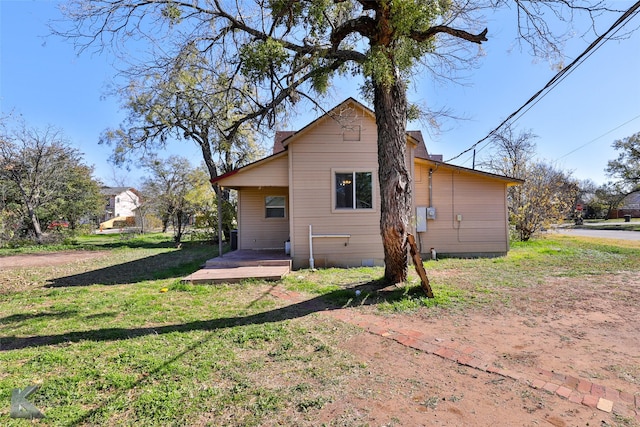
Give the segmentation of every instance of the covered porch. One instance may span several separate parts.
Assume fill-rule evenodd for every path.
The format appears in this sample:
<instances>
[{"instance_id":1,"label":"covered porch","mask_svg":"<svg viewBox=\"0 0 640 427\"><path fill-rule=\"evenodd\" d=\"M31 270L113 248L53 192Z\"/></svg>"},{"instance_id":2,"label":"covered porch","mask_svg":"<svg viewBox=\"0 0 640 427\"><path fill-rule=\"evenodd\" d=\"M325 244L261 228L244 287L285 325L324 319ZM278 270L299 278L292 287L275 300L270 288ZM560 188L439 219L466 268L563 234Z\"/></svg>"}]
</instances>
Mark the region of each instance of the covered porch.
<instances>
[{"instance_id":1,"label":"covered porch","mask_svg":"<svg viewBox=\"0 0 640 427\"><path fill-rule=\"evenodd\" d=\"M291 257L285 254L284 250L236 250L207 261L203 268L182 279L182 283L199 284L222 283L237 283L243 280L252 279L275 281L279 280L291 271Z\"/></svg>"}]
</instances>

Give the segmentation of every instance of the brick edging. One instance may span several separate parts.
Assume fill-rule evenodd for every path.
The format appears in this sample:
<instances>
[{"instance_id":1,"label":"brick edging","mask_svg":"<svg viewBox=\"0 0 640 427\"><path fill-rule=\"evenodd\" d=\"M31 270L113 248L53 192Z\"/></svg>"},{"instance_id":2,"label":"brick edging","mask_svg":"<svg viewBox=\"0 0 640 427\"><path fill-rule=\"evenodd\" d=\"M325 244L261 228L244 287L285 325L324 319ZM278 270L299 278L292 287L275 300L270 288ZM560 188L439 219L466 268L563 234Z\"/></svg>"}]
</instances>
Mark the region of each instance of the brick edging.
<instances>
[{"instance_id":1,"label":"brick edging","mask_svg":"<svg viewBox=\"0 0 640 427\"><path fill-rule=\"evenodd\" d=\"M542 390L568 400L573 403L580 404L606 412L612 412L627 417L632 417L640 423L640 393L633 394L560 373L542 369L538 369L538 378L528 379L521 374L512 370L495 366L496 357L485 353L476 347L453 341L438 339L419 331L392 324L388 320L377 318L372 321L369 316L342 310L328 310L319 313L331 316L335 319L360 327L368 332L397 342L405 346L452 361L458 364L526 383L532 388ZM303 300L302 294L273 287L270 292L274 297L285 300L299 302Z\"/></svg>"}]
</instances>

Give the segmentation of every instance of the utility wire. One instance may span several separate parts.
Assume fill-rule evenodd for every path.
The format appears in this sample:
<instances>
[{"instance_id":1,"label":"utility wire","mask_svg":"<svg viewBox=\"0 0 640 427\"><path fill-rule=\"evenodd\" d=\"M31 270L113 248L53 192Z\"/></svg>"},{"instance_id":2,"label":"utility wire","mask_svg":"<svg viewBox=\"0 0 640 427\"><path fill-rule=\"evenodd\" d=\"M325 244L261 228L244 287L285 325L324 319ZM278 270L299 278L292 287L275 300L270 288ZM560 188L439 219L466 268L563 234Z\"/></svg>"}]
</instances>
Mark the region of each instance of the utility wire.
<instances>
[{"instance_id":1,"label":"utility wire","mask_svg":"<svg viewBox=\"0 0 640 427\"><path fill-rule=\"evenodd\" d=\"M640 7L640 1L638 1L619 17L605 33L598 37L576 58L571 63L561 70L541 89L537 92L518 109L512 113L495 128L484 137L454 157L445 161L448 162L454 160L471 151L480 144L488 139L492 136L501 128L529 106L523 113L527 111L537 103L544 92L548 93L552 87L558 84L577 64L582 63L603 40L607 42L610 33L615 34L622 26L635 15Z\"/></svg>"},{"instance_id":2,"label":"utility wire","mask_svg":"<svg viewBox=\"0 0 640 427\"><path fill-rule=\"evenodd\" d=\"M563 155L557 158L556 160L558 160L562 159L592 143L605 136L624 126L633 121L639 118L640 118L640 115L638 115L633 118L627 121L616 127L584 144L583 144Z\"/></svg>"}]
</instances>

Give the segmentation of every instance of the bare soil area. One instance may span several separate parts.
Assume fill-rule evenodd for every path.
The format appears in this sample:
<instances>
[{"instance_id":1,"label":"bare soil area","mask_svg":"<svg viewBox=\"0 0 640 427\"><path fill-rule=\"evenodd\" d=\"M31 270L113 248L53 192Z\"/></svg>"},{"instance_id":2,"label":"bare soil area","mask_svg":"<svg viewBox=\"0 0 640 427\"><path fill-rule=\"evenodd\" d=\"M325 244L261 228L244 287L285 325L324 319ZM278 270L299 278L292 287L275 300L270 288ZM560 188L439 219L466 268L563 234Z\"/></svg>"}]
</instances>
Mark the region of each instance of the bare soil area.
<instances>
[{"instance_id":1,"label":"bare soil area","mask_svg":"<svg viewBox=\"0 0 640 427\"><path fill-rule=\"evenodd\" d=\"M23 254L0 257L0 269L7 268L41 267L46 266L62 265L70 263L79 262L104 257L110 252L106 251L64 251L62 252L55 252L28 254Z\"/></svg>"},{"instance_id":2,"label":"bare soil area","mask_svg":"<svg viewBox=\"0 0 640 427\"><path fill-rule=\"evenodd\" d=\"M640 278L634 273L623 273L583 278L557 278L532 288L510 289L501 303L484 304L460 312L445 310L427 310L406 314L383 315L373 306L341 309L352 313L330 314L341 318L352 316L369 321L375 333L363 332L344 340L343 347L369 368L369 379L354 381L345 400L333 402L322 409L322 421L329 425L484 426L640 426ZM404 328L422 333L421 340L434 345L474 348L491 360L490 366L516 373L518 380L457 363L450 359L402 345L393 339L394 329ZM592 385L593 390L580 393L573 389L573 395L601 394L615 403L610 413L532 385L538 381L571 387L571 378Z\"/></svg>"}]
</instances>

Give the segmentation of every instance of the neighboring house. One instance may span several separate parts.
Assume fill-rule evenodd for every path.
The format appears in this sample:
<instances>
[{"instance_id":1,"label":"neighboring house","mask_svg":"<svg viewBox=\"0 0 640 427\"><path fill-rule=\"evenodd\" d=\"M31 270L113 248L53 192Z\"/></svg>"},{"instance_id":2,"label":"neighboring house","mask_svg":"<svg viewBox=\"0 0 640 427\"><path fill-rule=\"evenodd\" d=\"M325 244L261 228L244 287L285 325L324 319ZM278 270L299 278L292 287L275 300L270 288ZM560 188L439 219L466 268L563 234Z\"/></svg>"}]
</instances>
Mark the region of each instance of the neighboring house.
<instances>
[{"instance_id":1,"label":"neighboring house","mask_svg":"<svg viewBox=\"0 0 640 427\"><path fill-rule=\"evenodd\" d=\"M216 178L212 182L238 191L238 249L290 249L294 269L308 267L312 253L315 266L341 266L384 265L384 256L380 228L380 210L377 149L377 131L373 111L351 98L297 132L277 132L272 155ZM433 247L438 254L458 256L496 256L505 254L509 249L509 237L506 195L508 186L518 184L523 181L442 163L442 156L429 155L420 131L411 131L407 133L406 160L413 179L413 217L411 226L423 256L430 254Z\"/></svg>"},{"instance_id":2,"label":"neighboring house","mask_svg":"<svg viewBox=\"0 0 640 427\"><path fill-rule=\"evenodd\" d=\"M101 221L107 221L117 217L135 217L137 208L139 207L141 202L140 195L136 189L129 187L102 187L100 191L105 198L106 202L105 212Z\"/></svg>"},{"instance_id":3,"label":"neighboring house","mask_svg":"<svg viewBox=\"0 0 640 427\"><path fill-rule=\"evenodd\" d=\"M622 200L617 209L612 210L609 215L608 219L622 218L626 215L629 215L633 218L640 218L640 191L636 191L628 195Z\"/></svg>"}]
</instances>

